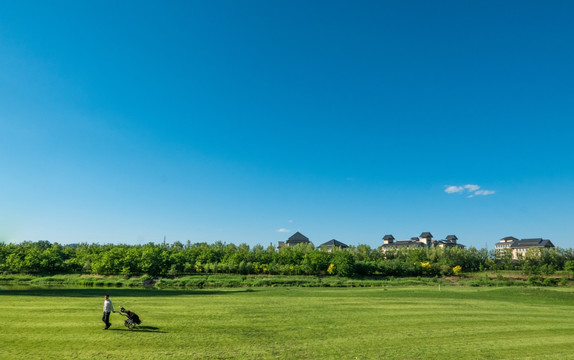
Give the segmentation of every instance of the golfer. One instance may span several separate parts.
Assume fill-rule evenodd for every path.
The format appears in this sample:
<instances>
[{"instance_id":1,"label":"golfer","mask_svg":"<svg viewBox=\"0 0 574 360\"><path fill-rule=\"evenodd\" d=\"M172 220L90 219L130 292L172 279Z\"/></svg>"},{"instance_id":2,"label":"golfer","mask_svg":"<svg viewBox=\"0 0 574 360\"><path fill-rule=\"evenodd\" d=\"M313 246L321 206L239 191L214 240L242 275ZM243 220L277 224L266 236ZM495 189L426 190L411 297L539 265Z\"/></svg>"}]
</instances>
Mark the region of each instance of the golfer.
<instances>
[{"instance_id":1,"label":"golfer","mask_svg":"<svg viewBox=\"0 0 574 360\"><path fill-rule=\"evenodd\" d=\"M104 303L103 308L103 315L102 320L105 324L106 325L104 329L102 330L106 330L112 325L109 321L110 312L114 312L115 313L112 302L109 298L109 295L106 294Z\"/></svg>"}]
</instances>

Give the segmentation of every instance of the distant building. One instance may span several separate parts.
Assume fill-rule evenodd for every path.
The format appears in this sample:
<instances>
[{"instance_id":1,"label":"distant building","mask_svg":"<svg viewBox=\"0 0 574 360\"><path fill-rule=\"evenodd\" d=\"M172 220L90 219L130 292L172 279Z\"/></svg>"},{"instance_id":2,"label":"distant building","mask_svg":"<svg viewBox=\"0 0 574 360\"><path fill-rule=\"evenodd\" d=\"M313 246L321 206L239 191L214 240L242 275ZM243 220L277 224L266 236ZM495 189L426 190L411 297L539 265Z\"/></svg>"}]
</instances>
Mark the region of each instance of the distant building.
<instances>
[{"instance_id":1,"label":"distant building","mask_svg":"<svg viewBox=\"0 0 574 360\"><path fill-rule=\"evenodd\" d=\"M431 244L433 236L430 232L423 232L419 237L419 241L428 246ZM412 237L411 239L413 239Z\"/></svg>"},{"instance_id":2,"label":"distant building","mask_svg":"<svg viewBox=\"0 0 574 360\"><path fill-rule=\"evenodd\" d=\"M332 252L334 248L342 248L340 249L348 248L348 245L345 244L337 240L333 239L320 245L319 248L328 252Z\"/></svg>"},{"instance_id":3,"label":"distant building","mask_svg":"<svg viewBox=\"0 0 574 360\"><path fill-rule=\"evenodd\" d=\"M518 239L511 236L502 238L498 243L495 244L495 251L503 251L508 249L511 251L513 260L517 260L521 257L530 249L536 248L539 249L547 249L555 247L550 240L540 238Z\"/></svg>"},{"instance_id":4,"label":"distant building","mask_svg":"<svg viewBox=\"0 0 574 360\"><path fill-rule=\"evenodd\" d=\"M290 247L294 246L298 244L304 243L308 244L310 242L309 238L308 238L299 232L297 232L290 237L284 242L282 241L278 242L278 247L277 245L278 250L282 250L280 249L286 246L286 247Z\"/></svg>"},{"instance_id":5,"label":"distant building","mask_svg":"<svg viewBox=\"0 0 574 360\"><path fill-rule=\"evenodd\" d=\"M429 232L424 232L418 237L413 237L409 240L403 240L395 241L394 235L385 235L383 238L383 244L380 251L385 252L391 249L406 248L431 247L455 247L464 248L465 246L457 243L458 238L454 235L449 235L443 240L433 240L433 235Z\"/></svg>"},{"instance_id":6,"label":"distant building","mask_svg":"<svg viewBox=\"0 0 574 360\"><path fill-rule=\"evenodd\" d=\"M389 234L383 237L383 244L381 249L383 252L389 249L402 248L408 247L410 248L421 247L425 245L420 241L418 237L407 240L403 240L395 241L394 236Z\"/></svg>"}]
</instances>

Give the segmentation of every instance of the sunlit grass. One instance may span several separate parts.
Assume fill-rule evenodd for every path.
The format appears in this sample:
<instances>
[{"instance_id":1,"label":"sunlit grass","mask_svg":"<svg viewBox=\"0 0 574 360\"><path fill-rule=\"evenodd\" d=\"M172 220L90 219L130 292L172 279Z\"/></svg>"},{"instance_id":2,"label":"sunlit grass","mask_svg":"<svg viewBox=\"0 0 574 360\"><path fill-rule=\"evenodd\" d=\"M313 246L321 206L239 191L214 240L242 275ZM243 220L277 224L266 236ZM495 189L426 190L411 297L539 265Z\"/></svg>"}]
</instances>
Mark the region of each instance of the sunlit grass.
<instances>
[{"instance_id":1,"label":"sunlit grass","mask_svg":"<svg viewBox=\"0 0 574 360\"><path fill-rule=\"evenodd\" d=\"M134 289L26 290L0 292L1 337L0 359L89 359L96 358L119 359L234 359L459 359L574 358L571 349L574 338L574 322L571 318L574 308L574 293L565 290L528 288L447 288L440 291L434 287L371 289L347 288L275 288L196 291L155 291ZM123 326L123 317L112 313L112 330L103 331L100 319L104 292L109 292L116 308L122 305L138 313L143 321L141 328L131 331Z\"/></svg>"}]
</instances>

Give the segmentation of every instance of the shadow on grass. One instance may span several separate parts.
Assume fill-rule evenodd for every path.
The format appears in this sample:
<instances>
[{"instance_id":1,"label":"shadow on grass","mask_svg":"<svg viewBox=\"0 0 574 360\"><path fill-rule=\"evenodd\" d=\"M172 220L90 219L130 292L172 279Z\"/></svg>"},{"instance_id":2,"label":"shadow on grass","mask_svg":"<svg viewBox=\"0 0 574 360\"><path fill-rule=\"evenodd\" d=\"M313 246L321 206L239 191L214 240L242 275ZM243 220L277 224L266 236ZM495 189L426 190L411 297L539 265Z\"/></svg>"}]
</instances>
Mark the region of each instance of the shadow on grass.
<instances>
[{"instance_id":1,"label":"shadow on grass","mask_svg":"<svg viewBox=\"0 0 574 360\"><path fill-rule=\"evenodd\" d=\"M161 331L158 327L148 326L136 326L135 328L131 329L114 328L110 328L106 331L117 331L134 332L139 333L137 332L142 332L163 333L168 333L164 331Z\"/></svg>"},{"instance_id":2,"label":"shadow on grass","mask_svg":"<svg viewBox=\"0 0 574 360\"><path fill-rule=\"evenodd\" d=\"M31 288L27 289L12 289L0 290L0 296L41 296L64 297L99 297L107 294L111 297L153 297L158 296L162 297L171 296L194 295L198 296L205 295L228 295L248 292L252 292L252 289L214 290L169 290L147 289L108 288Z\"/></svg>"}]
</instances>

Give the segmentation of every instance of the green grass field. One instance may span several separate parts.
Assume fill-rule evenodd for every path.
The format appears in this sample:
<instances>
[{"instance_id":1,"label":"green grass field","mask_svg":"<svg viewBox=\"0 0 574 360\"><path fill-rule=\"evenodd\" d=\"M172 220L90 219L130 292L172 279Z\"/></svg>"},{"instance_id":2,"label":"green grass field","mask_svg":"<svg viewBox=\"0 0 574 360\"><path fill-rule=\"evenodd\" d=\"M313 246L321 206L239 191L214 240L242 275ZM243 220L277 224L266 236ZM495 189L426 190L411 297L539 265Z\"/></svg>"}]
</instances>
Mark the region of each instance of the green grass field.
<instances>
[{"instance_id":1,"label":"green grass field","mask_svg":"<svg viewBox=\"0 0 574 360\"><path fill-rule=\"evenodd\" d=\"M469 288L445 287L440 291L435 287L422 287L406 288L268 288L194 291L121 289L0 290L0 359L318 359L561 359L574 358L574 294L570 288ZM102 331L101 312L104 292L109 292L117 311L121 305L138 313L143 320L142 327L130 330L123 326L123 318L117 314L111 314L111 330Z\"/></svg>"}]
</instances>

